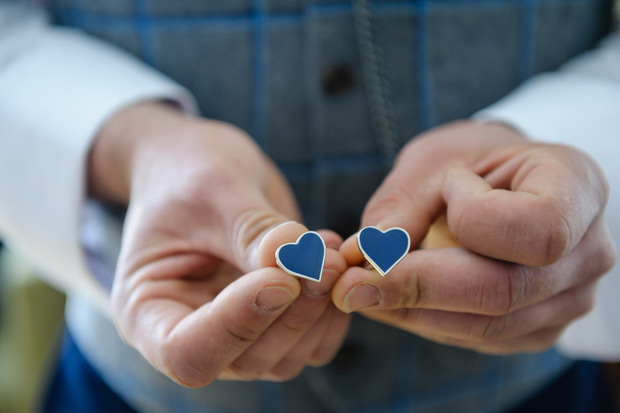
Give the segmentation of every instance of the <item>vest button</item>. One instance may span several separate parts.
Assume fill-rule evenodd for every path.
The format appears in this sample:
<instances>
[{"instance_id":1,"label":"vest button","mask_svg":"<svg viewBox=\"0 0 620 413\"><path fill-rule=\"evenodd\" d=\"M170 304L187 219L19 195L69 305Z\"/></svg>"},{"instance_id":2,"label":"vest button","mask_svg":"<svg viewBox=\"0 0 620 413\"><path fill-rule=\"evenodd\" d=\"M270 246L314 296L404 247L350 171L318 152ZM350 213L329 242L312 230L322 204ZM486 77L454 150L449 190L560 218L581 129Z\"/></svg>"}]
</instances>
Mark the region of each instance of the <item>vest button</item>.
<instances>
[{"instance_id":1,"label":"vest button","mask_svg":"<svg viewBox=\"0 0 620 413\"><path fill-rule=\"evenodd\" d=\"M350 90L354 83L354 77L352 69L348 64L342 63L337 63L330 67L323 73L321 81L323 90L327 95L332 96L340 95Z\"/></svg>"}]
</instances>

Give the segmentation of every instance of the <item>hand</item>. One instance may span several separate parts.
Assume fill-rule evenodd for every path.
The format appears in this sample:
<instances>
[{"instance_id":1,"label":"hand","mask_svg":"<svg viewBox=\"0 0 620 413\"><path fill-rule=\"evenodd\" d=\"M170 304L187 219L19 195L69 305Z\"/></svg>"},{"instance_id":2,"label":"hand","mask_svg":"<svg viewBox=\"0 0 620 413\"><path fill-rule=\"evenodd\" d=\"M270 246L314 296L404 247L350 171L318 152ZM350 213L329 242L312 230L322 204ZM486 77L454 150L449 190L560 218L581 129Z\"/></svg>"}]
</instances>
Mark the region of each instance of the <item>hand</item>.
<instances>
[{"instance_id":1,"label":"hand","mask_svg":"<svg viewBox=\"0 0 620 413\"><path fill-rule=\"evenodd\" d=\"M500 125L460 122L435 129L414 140L404 148L393 170L368 203L363 216L363 226L372 225L385 229L398 225L409 231L414 248L422 241L432 223L447 210L447 223L452 236L462 247L411 251L385 278L368 269L353 266L337 281L333 291L333 303L345 312L358 311L369 317L404 329L435 341L489 353L508 353L543 350L554 344L565 325L592 309L596 280L615 263L615 250L602 216L608 193L606 180L595 162L583 153L568 147L529 142L512 130ZM350 265L360 264L364 260L351 237L340 249Z\"/></svg>"},{"instance_id":2,"label":"hand","mask_svg":"<svg viewBox=\"0 0 620 413\"><path fill-rule=\"evenodd\" d=\"M140 351L151 364L180 384L193 387L205 386L217 378L246 380L260 378L279 380L294 377L307 365L322 365L333 357L345 335L349 318L333 306L329 292L338 276L346 269L346 262L337 250L342 241L334 232L320 231L328 247L322 282L300 281L276 267L275 251L283 242L294 242L307 228L293 221L300 218L291 191L277 170L245 133L229 125L184 116L172 108L158 103L134 105L114 116L102 130L95 143L90 160L90 188L94 197L129 205L123 232L123 241L112 291L112 307L115 324L123 339Z\"/></svg>"}]
</instances>

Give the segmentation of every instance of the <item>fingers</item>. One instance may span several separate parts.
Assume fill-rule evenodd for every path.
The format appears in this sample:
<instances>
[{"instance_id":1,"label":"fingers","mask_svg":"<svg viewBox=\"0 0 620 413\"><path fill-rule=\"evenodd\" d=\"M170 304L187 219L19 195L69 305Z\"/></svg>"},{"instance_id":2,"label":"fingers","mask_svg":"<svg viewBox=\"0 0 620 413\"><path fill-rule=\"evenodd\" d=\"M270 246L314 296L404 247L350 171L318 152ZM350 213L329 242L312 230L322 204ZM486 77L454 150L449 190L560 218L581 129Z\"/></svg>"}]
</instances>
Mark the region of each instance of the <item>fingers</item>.
<instances>
[{"instance_id":1,"label":"fingers","mask_svg":"<svg viewBox=\"0 0 620 413\"><path fill-rule=\"evenodd\" d=\"M468 249L489 257L529 265L540 266L549 265L565 255L578 244L596 217L600 215L606 201L606 183L600 171L582 155L573 150L563 147L539 145L511 158L484 179L465 167L454 168L447 173L443 183L443 195L448 206L448 222L452 235ZM489 182L509 182L509 187L505 189L494 189Z\"/></svg>"},{"instance_id":2,"label":"fingers","mask_svg":"<svg viewBox=\"0 0 620 413\"><path fill-rule=\"evenodd\" d=\"M142 352L152 364L179 383L192 387L206 385L216 378L255 379L260 377L289 378L298 373L306 364L317 362L334 353L346 331L346 323L335 324L342 327L342 331L333 332L331 319L349 318L333 307L329 293L337 279L346 270L346 262L335 249L327 249L322 283L295 279L278 268L267 268L246 274L228 286L217 282L225 266L221 266L216 274L208 276L206 283L201 271L211 260L197 254L190 254L159 258L157 265L148 263L129 274L125 271L120 272L113 293L113 300L118 329L128 342ZM277 238L304 229L299 223L289 223L274 231L264 242L279 244ZM338 247L342 239L329 231L320 231L331 247ZM321 333L328 329L334 337L326 337ZM222 275L222 280L236 279Z\"/></svg>"},{"instance_id":3,"label":"fingers","mask_svg":"<svg viewBox=\"0 0 620 413\"><path fill-rule=\"evenodd\" d=\"M522 136L507 128L497 125L481 125L471 122L454 122L434 129L423 135L416 138L403 148L393 169L369 201L364 211L362 222L362 226L372 225L384 230L393 227L401 227L410 234L412 248L417 247L426 234L431 224L446 208L441 192L444 172L451 165L473 166L490 151L495 148L522 142ZM349 243L345 242L344 253L349 253ZM358 259L353 249L352 260Z\"/></svg>"},{"instance_id":4,"label":"fingers","mask_svg":"<svg viewBox=\"0 0 620 413\"><path fill-rule=\"evenodd\" d=\"M286 243L294 242L304 233L309 229L296 221L287 221L263 228L258 231L252 231L256 233L250 236L253 240L238 247L244 251L240 254L248 257L246 259L248 265L259 268L264 267L277 267L275 255L276 250L282 245ZM245 228L240 231L247 231Z\"/></svg>"},{"instance_id":5,"label":"fingers","mask_svg":"<svg viewBox=\"0 0 620 413\"><path fill-rule=\"evenodd\" d=\"M342 243L339 250L347 262L348 266L354 266L358 265L364 261L364 257L361 251L358 246L357 241L357 234L353 234Z\"/></svg>"},{"instance_id":6,"label":"fingers","mask_svg":"<svg viewBox=\"0 0 620 413\"><path fill-rule=\"evenodd\" d=\"M330 310L330 305L322 313L320 318L311 329L308 330L305 334L270 370L269 374L264 376L264 378L277 381L289 379L295 377L300 374L307 365L308 365L313 352L323 338L331 320L332 314Z\"/></svg>"},{"instance_id":7,"label":"fingers","mask_svg":"<svg viewBox=\"0 0 620 413\"><path fill-rule=\"evenodd\" d=\"M563 327L573 320L589 312L594 304L594 283L573 288L539 303L505 315L495 316L422 309L405 309L398 311L371 311L363 314L376 320L395 325L420 335L437 338L441 337L443 343L450 339L453 343L457 341L478 347L501 346L524 338L539 331Z\"/></svg>"},{"instance_id":8,"label":"fingers","mask_svg":"<svg viewBox=\"0 0 620 413\"><path fill-rule=\"evenodd\" d=\"M421 242L435 218L440 214L444 207L444 202L441 196L440 187L441 182L439 176L423 169L429 161L416 158L398 163L369 201L364 211L361 226L374 226L384 230L393 227L401 227L409 233L412 247L416 247ZM354 236L345 241L343 248L343 254L348 255L353 262L361 259L361 255L356 252Z\"/></svg>"},{"instance_id":9,"label":"fingers","mask_svg":"<svg viewBox=\"0 0 620 413\"><path fill-rule=\"evenodd\" d=\"M235 253L235 261L240 268L247 271L270 266L273 267L277 266L275 255L276 251L282 244L296 242L300 236L307 232L308 228L298 222L287 220L281 215L271 210L263 209L259 210L250 210L238 217L232 231L234 241L232 242ZM318 233L323 239L327 249L337 250L342 242L341 237L332 231L322 230Z\"/></svg>"},{"instance_id":10,"label":"fingers","mask_svg":"<svg viewBox=\"0 0 620 413\"><path fill-rule=\"evenodd\" d=\"M289 379L298 375L307 365L316 366L321 366L326 364L334 358L344 339L350 319L350 315L342 313L330 303L319 320L291 350L272 368L268 378L275 380Z\"/></svg>"},{"instance_id":11,"label":"fingers","mask_svg":"<svg viewBox=\"0 0 620 413\"><path fill-rule=\"evenodd\" d=\"M576 246L559 261L545 267L533 267L490 259L461 248L446 248L434 250L420 250L409 253L388 276L382 277L375 271L357 267L348 269L335 285L332 295L335 305L345 312L358 311L371 318L415 333L435 341L492 354L506 354L521 351L540 351L554 344L565 326L573 320L589 311L593 304L593 283L615 264L616 252L603 219L599 213Z\"/></svg>"},{"instance_id":12,"label":"fingers","mask_svg":"<svg viewBox=\"0 0 620 413\"><path fill-rule=\"evenodd\" d=\"M519 308L536 298L531 296L530 283L534 282L535 273L530 274L527 268L487 259L462 249L419 250L408 254L392 271L388 276L382 277L375 271L361 268L351 268L345 272L335 286L332 295L335 305L343 311L347 312L374 309L388 310L406 308L423 308L484 314L502 314ZM542 297L545 292L540 292L538 298Z\"/></svg>"},{"instance_id":13,"label":"fingers","mask_svg":"<svg viewBox=\"0 0 620 413\"><path fill-rule=\"evenodd\" d=\"M410 235L413 248L420 243L431 225L447 205L449 228L458 242L473 251L494 258L528 265L543 266L553 263L573 249L605 206L608 190L606 180L596 163L583 153L569 147L528 143L513 137L498 140L496 134L502 135L499 130L469 125L465 128L457 126L437 130L408 144L401 153L395 167L367 204L362 221L362 226L372 225L384 229L396 226L404 228ZM346 240L341 251L352 266L362 260L352 240Z\"/></svg>"},{"instance_id":14,"label":"fingers","mask_svg":"<svg viewBox=\"0 0 620 413\"><path fill-rule=\"evenodd\" d=\"M542 266L554 262L575 246L571 243L579 240L584 233L572 235L567 216L556 208L551 197L525 192L514 192L501 189L494 189L480 177L474 173L463 168L450 171L445 182L445 194L448 207L448 222L452 235L468 249L493 258L530 265Z\"/></svg>"},{"instance_id":15,"label":"fingers","mask_svg":"<svg viewBox=\"0 0 620 413\"><path fill-rule=\"evenodd\" d=\"M324 335L323 338L315 349L310 359L309 364L313 366L321 366L325 365L333 360L340 348L346 336L351 319L351 315L342 312L331 304L329 310L331 313L330 322Z\"/></svg>"},{"instance_id":16,"label":"fingers","mask_svg":"<svg viewBox=\"0 0 620 413\"><path fill-rule=\"evenodd\" d=\"M330 291L336 278L340 276L346 268L346 264L337 250L342 242L342 238L333 231L325 230L317 231L325 243L326 249L326 255L323 272L323 280L319 283L308 280L303 280L302 284L305 290L310 295L317 297L323 296ZM296 241L303 234L309 230L306 227L296 222L287 222L272 229L264 236L255 252L256 265L263 267L271 266L273 267L277 266L275 255L275 251L283 244Z\"/></svg>"},{"instance_id":17,"label":"fingers","mask_svg":"<svg viewBox=\"0 0 620 413\"><path fill-rule=\"evenodd\" d=\"M562 260L550 266L542 267L532 267L489 259L460 248L450 248L430 250L419 250L409 253L392 271L388 276L382 277L375 271L356 267L348 269L337 282L332 293L333 301L337 307L346 312L374 309L386 310L408 308L421 308L489 315L505 314L539 302L577 285L593 282L613 266L615 259L615 251L602 218L598 218L576 248Z\"/></svg>"},{"instance_id":18,"label":"fingers","mask_svg":"<svg viewBox=\"0 0 620 413\"><path fill-rule=\"evenodd\" d=\"M292 305L270 327L266 332L231 365L231 369L235 376L247 379L255 379L267 375L283 358L288 353L299 344L306 335L317 325L331 304L331 297L329 293L336 281L346 268L346 264L340 254L336 251L329 249L327 251L322 283L317 283L304 280L300 295ZM313 348L307 348L310 354Z\"/></svg>"},{"instance_id":19,"label":"fingers","mask_svg":"<svg viewBox=\"0 0 620 413\"><path fill-rule=\"evenodd\" d=\"M300 293L300 286L297 280L276 268L267 268L249 273L233 282L216 296L214 300L196 309L188 306L169 296L168 290L157 283L141 283L135 292L117 292L113 298L115 322L124 338L141 352L154 366L180 384L191 387L207 386L231 363L252 346L289 307Z\"/></svg>"}]
</instances>

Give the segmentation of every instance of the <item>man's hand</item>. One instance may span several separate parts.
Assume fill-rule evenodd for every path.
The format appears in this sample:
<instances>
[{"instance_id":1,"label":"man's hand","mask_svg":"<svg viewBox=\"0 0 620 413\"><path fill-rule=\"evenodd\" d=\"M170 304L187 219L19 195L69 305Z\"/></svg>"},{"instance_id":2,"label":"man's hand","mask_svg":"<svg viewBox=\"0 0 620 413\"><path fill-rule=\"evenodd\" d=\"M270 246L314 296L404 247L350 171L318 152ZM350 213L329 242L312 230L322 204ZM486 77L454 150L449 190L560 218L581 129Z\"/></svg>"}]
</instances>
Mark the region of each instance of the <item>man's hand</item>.
<instances>
[{"instance_id":1,"label":"man's hand","mask_svg":"<svg viewBox=\"0 0 620 413\"><path fill-rule=\"evenodd\" d=\"M404 329L436 341L488 353L507 353L542 350L554 344L564 327L593 307L595 281L615 263L615 249L604 222L603 213L608 193L606 180L595 162L583 153L568 147L527 142L517 132L503 126L461 122L435 129L416 139L404 148L393 170L369 202L363 216L363 226L372 225L385 229L398 225L409 231L414 248L422 241L432 223L447 210L447 221L451 234L462 247L411 251L385 278L368 269L353 266L337 281L333 291L334 304L345 312L360 311L366 316ZM358 265L364 260L351 237L340 249L349 265Z\"/></svg>"},{"instance_id":2,"label":"man's hand","mask_svg":"<svg viewBox=\"0 0 620 413\"><path fill-rule=\"evenodd\" d=\"M90 189L93 197L129 205L123 232L123 242L112 291L112 308L117 329L125 341L139 350L151 364L180 384L193 387L205 386L216 379L286 379L298 375L306 365L322 365L333 357L345 335L350 317L333 307L329 293L335 281L346 268L346 262L337 250L342 241L334 232L320 231L327 245L323 282L300 281L276 267L274 252L280 244L295 241L307 228L290 220L300 219L291 191L278 171L246 134L230 125L188 117L163 104L147 103L127 108L111 119L103 128L94 145L90 160Z\"/></svg>"}]
</instances>

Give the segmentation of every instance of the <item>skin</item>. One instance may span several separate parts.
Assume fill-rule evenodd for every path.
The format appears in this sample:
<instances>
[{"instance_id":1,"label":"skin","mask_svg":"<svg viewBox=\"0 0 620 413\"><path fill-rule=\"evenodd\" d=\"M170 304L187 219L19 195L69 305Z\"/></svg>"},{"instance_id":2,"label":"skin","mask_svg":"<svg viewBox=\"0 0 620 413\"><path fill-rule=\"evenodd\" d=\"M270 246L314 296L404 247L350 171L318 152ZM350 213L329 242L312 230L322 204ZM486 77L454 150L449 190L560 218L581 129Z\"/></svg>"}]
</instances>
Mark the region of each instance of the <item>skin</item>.
<instances>
[{"instance_id":1,"label":"skin","mask_svg":"<svg viewBox=\"0 0 620 413\"><path fill-rule=\"evenodd\" d=\"M323 365L332 359L345 336L350 316L337 310L331 302L330 290L347 267L338 249L342 240L332 231L321 231L327 247L323 279L321 284L292 277L276 266L275 251L281 244L294 241L308 229L296 222L299 213L290 189L273 165L246 134L230 125L182 115L176 109L161 103L142 103L122 110L103 127L93 147L89 163L89 189L95 198L128 206L121 250L111 296L114 322L122 338L141 353L151 364L177 382L188 387L203 387L217 379L251 380L255 379L282 380L296 376L308 365Z\"/></svg>"},{"instance_id":2,"label":"skin","mask_svg":"<svg viewBox=\"0 0 620 413\"><path fill-rule=\"evenodd\" d=\"M457 122L430 131L414 140L403 149L392 171L369 201L363 215L362 226L373 225L383 229L399 226L409 231L414 248L423 240L433 222L447 219L448 241L443 243L436 233L428 240L435 246L443 244L448 247L411 251L385 278L365 265L354 236L345 241L340 249L350 267L335 284L332 294L335 305L345 312L359 311L366 316L438 342L489 353L501 354L540 351L553 345L566 325L591 310L594 302L594 287L598 279L615 264L616 252L603 218L609 187L598 165L584 153L569 147L529 142L515 131L498 124L481 125L471 122Z\"/></svg>"},{"instance_id":3,"label":"skin","mask_svg":"<svg viewBox=\"0 0 620 413\"><path fill-rule=\"evenodd\" d=\"M297 376L305 366L327 364L342 344L353 311L436 341L488 353L507 353L542 350L552 345L564 327L592 307L594 284L615 263L615 250L602 218L608 190L604 176L591 158L571 148L527 142L516 132L504 126L460 122L437 128L414 140L403 149L393 170L366 206L361 226L401 227L409 231L414 249L424 238L432 224L446 213L451 246L410 252L386 278L365 266L353 237L344 242L332 231L320 231L328 247L322 283L293 278L276 266L274 252L281 244L295 241L307 228L296 222L300 216L290 189L275 167L245 133L227 124L185 116L163 103L148 102L130 106L111 118L98 135L89 158L89 190L94 198L129 206L111 299L115 325L124 340L167 376L186 387L204 387L216 379L285 380ZM435 246L446 243L426 240Z\"/></svg>"}]
</instances>

